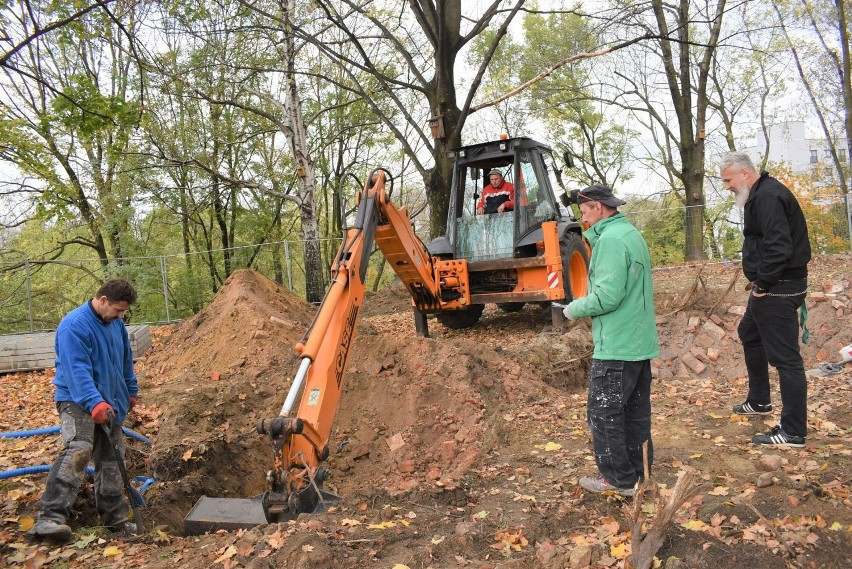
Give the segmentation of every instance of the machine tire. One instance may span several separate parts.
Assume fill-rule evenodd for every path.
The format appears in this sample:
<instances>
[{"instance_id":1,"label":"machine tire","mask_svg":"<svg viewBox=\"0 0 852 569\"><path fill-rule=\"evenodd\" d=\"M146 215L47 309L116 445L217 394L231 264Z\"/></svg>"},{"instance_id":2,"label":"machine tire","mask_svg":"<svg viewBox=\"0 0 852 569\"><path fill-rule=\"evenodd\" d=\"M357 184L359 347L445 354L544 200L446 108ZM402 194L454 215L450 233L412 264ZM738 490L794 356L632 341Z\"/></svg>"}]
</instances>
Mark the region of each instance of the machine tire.
<instances>
[{"instance_id":1,"label":"machine tire","mask_svg":"<svg viewBox=\"0 0 852 569\"><path fill-rule=\"evenodd\" d=\"M448 328L455 329L460 329L467 328L474 325L479 321L484 309L484 305L472 305L467 309L441 313L437 313L436 317L439 322Z\"/></svg>"},{"instance_id":2,"label":"machine tire","mask_svg":"<svg viewBox=\"0 0 852 569\"><path fill-rule=\"evenodd\" d=\"M508 303L502 303L497 305L499 309L505 312L510 313L518 312L524 308L525 302L510 302Z\"/></svg>"},{"instance_id":3,"label":"machine tire","mask_svg":"<svg viewBox=\"0 0 852 569\"><path fill-rule=\"evenodd\" d=\"M575 232L567 232L560 241L560 252L562 260L562 274L565 287L565 302L569 302L576 298L584 296L588 293L589 252L581 235Z\"/></svg>"}]
</instances>

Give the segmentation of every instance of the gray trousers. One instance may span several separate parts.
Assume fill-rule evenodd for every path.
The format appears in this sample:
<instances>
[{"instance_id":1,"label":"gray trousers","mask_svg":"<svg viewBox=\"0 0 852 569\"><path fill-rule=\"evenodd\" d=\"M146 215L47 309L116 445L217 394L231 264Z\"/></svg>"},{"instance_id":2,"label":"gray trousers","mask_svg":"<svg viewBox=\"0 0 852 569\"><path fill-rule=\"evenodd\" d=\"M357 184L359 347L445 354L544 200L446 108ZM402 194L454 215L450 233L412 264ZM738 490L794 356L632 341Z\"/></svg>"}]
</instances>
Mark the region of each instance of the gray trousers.
<instances>
[{"instance_id":1,"label":"gray trousers","mask_svg":"<svg viewBox=\"0 0 852 569\"><path fill-rule=\"evenodd\" d=\"M88 412L73 402L57 402L61 426L61 435L65 445L51 468L40 504L39 518L65 523L69 517L90 460L95 463L94 484L96 504L102 525L115 528L128 520L129 504L124 496L121 474L111 446L101 426L96 425ZM122 461L125 453L124 439L120 424L114 424L110 435L119 448Z\"/></svg>"}]
</instances>

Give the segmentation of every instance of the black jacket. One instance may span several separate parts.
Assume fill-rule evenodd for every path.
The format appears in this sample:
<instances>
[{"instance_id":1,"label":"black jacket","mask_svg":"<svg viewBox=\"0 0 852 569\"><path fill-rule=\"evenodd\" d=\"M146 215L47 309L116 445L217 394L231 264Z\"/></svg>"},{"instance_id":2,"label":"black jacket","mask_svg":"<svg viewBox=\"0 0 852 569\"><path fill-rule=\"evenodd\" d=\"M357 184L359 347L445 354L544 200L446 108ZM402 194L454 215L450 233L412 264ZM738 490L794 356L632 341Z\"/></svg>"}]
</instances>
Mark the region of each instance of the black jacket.
<instances>
[{"instance_id":1,"label":"black jacket","mask_svg":"<svg viewBox=\"0 0 852 569\"><path fill-rule=\"evenodd\" d=\"M807 279L807 264L811 258L811 249L808 237L806 221L800 206L792 192L780 182L764 172L751 189L744 211L744 240L742 254L743 269L746 277L761 289L768 290L779 280Z\"/></svg>"}]
</instances>

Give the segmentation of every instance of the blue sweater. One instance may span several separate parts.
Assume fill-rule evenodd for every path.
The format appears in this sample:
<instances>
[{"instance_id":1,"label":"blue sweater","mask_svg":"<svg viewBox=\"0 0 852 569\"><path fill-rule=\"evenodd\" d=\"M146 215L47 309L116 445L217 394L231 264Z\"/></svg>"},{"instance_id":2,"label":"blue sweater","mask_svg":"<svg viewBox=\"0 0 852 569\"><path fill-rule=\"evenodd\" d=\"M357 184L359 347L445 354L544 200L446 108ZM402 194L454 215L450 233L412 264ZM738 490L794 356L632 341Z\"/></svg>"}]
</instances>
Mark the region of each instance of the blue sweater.
<instances>
[{"instance_id":1,"label":"blue sweater","mask_svg":"<svg viewBox=\"0 0 852 569\"><path fill-rule=\"evenodd\" d=\"M129 411L129 398L138 394L137 379L133 369L133 361L129 337L123 320L116 319L109 323L105 323L91 305L90 301L68 313L62 320L55 333L56 373L53 383L56 388L55 401L72 401L90 412L100 401L105 401L114 408L117 422L122 422Z\"/></svg>"}]
</instances>

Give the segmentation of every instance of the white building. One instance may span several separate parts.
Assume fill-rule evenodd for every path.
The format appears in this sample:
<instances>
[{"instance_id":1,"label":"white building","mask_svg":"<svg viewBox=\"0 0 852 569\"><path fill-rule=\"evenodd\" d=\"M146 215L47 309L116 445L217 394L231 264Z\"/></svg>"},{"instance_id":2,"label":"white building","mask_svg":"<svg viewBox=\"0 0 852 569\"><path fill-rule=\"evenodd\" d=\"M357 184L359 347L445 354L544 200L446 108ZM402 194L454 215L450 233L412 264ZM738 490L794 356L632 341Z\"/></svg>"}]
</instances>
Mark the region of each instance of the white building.
<instances>
[{"instance_id":1,"label":"white building","mask_svg":"<svg viewBox=\"0 0 852 569\"><path fill-rule=\"evenodd\" d=\"M786 163L794 172L811 172L824 174L830 171L833 178L833 164L829 147L824 136L808 135L804 121L790 121L769 126L769 163ZM766 138L763 131L759 130L755 133L756 145L741 149L747 153L759 164L766 150ZM841 162L845 164L848 160L845 141L838 140L835 145Z\"/></svg>"}]
</instances>

